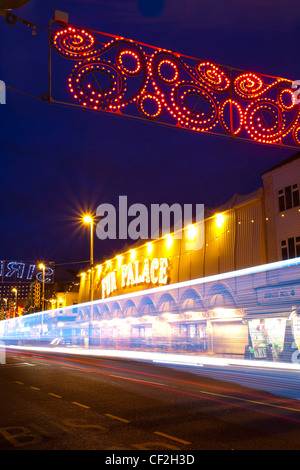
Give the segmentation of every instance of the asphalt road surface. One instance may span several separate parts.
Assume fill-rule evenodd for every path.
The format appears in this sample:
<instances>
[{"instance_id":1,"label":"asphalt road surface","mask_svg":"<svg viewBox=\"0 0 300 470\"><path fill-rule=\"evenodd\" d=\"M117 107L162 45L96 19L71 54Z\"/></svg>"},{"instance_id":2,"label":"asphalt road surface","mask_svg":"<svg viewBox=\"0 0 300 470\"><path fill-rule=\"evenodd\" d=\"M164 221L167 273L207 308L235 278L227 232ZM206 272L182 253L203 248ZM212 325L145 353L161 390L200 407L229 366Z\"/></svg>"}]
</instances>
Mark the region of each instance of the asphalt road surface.
<instances>
[{"instance_id":1,"label":"asphalt road surface","mask_svg":"<svg viewBox=\"0 0 300 470\"><path fill-rule=\"evenodd\" d=\"M6 364L0 364L0 450L41 450L174 451L223 450L300 450L300 401L296 397L299 390L299 372L284 373L267 371L256 373L252 370L248 383L246 370L226 370L209 367L194 368L170 367L145 361L134 361L123 359L68 355L61 354L54 350L40 353L16 350L11 350L7 353ZM278 384L291 381L286 393L273 394L265 390L260 381L263 375L265 384ZM238 375L244 380L243 385L239 384ZM247 388L249 382L252 388Z\"/></svg>"}]
</instances>

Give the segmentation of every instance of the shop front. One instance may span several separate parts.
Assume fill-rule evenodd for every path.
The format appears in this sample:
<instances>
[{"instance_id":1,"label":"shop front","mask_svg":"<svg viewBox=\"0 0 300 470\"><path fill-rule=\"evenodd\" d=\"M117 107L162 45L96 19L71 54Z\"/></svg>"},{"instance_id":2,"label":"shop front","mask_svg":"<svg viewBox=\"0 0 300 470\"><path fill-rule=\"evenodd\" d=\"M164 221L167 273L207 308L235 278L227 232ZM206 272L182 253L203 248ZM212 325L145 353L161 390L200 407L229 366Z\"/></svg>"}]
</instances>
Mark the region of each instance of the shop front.
<instances>
[{"instance_id":1,"label":"shop front","mask_svg":"<svg viewBox=\"0 0 300 470\"><path fill-rule=\"evenodd\" d=\"M269 286L256 289L257 306L248 310L245 316L245 322L248 326L249 334L249 348L248 353L250 358L267 360L279 362L291 362L295 361L300 350L300 284L294 283Z\"/></svg>"},{"instance_id":2,"label":"shop front","mask_svg":"<svg viewBox=\"0 0 300 470\"><path fill-rule=\"evenodd\" d=\"M267 359L273 361L278 361L283 354L287 321L289 315L274 317L276 316L270 317L266 315L265 317L260 316L259 318L255 318L248 320L249 334L251 343L249 353L251 355L256 359Z\"/></svg>"}]
</instances>

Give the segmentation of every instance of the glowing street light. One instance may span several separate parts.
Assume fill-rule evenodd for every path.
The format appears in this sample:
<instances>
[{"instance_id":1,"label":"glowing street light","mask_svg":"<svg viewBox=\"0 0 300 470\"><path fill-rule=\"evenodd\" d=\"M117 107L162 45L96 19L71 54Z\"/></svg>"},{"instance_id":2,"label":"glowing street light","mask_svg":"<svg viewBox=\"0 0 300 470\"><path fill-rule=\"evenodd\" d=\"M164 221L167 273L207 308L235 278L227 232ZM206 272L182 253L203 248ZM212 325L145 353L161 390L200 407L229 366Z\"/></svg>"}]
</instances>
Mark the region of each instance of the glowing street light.
<instances>
[{"instance_id":1,"label":"glowing street light","mask_svg":"<svg viewBox=\"0 0 300 470\"><path fill-rule=\"evenodd\" d=\"M93 218L89 215L85 215L83 218L83 222L86 224L92 224L93 222Z\"/></svg>"},{"instance_id":2,"label":"glowing street light","mask_svg":"<svg viewBox=\"0 0 300 470\"><path fill-rule=\"evenodd\" d=\"M220 228L223 226L225 219L224 215L221 213L217 213L215 217L216 221L216 225L219 229Z\"/></svg>"},{"instance_id":3,"label":"glowing street light","mask_svg":"<svg viewBox=\"0 0 300 470\"><path fill-rule=\"evenodd\" d=\"M94 220L92 216L88 214L87 214L82 217L83 224L90 225L90 301L93 302L94 296L94 257L93 250L94 252L93 242L93 238ZM93 305L91 304L90 326L92 332L93 314Z\"/></svg>"},{"instance_id":4,"label":"glowing street light","mask_svg":"<svg viewBox=\"0 0 300 470\"><path fill-rule=\"evenodd\" d=\"M11 292L12 291L14 294L15 292L15 298L16 310L16 314L18 311L18 290L16 288L12 288Z\"/></svg>"},{"instance_id":5,"label":"glowing street light","mask_svg":"<svg viewBox=\"0 0 300 470\"><path fill-rule=\"evenodd\" d=\"M94 221L92 216L88 214L87 214L83 216L82 220L84 224L89 225L90 225L90 263L91 275L91 279L90 290L91 288L90 296L90 300L93 301L93 277L94 259L93 250L94 252L93 243L93 229Z\"/></svg>"},{"instance_id":6,"label":"glowing street light","mask_svg":"<svg viewBox=\"0 0 300 470\"><path fill-rule=\"evenodd\" d=\"M43 276L42 291L42 311L46 310L45 309L45 265L42 263L39 264L39 270L40 268L43 272Z\"/></svg>"},{"instance_id":7,"label":"glowing street light","mask_svg":"<svg viewBox=\"0 0 300 470\"><path fill-rule=\"evenodd\" d=\"M197 232L196 227L193 223L186 228L186 236L189 241L195 241Z\"/></svg>"}]
</instances>

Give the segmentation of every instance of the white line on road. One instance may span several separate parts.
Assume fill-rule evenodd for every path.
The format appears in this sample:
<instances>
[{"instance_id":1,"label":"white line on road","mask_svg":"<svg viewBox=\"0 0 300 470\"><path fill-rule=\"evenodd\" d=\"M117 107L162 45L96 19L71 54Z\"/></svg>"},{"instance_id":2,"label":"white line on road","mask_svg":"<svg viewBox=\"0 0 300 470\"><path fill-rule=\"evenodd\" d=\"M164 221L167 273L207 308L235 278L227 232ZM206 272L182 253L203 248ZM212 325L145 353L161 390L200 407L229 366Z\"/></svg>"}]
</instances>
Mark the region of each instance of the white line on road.
<instances>
[{"instance_id":1,"label":"white line on road","mask_svg":"<svg viewBox=\"0 0 300 470\"><path fill-rule=\"evenodd\" d=\"M114 415L109 414L105 414L105 416L110 417L110 418L118 420L125 423L129 423L131 422L127 420Z\"/></svg>"},{"instance_id":2,"label":"white line on road","mask_svg":"<svg viewBox=\"0 0 300 470\"><path fill-rule=\"evenodd\" d=\"M153 433L169 439L172 440L188 445L192 443L187 441L186 441L164 433L160 432L155 432Z\"/></svg>"},{"instance_id":3,"label":"white line on road","mask_svg":"<svg viewBox=\"0 0 300 470\"><path fill-rule=\"evenodd\" d=\"M91 407L88 406L83 404L81 404L77 402L73 402L71 403L76 405L87 409Z\"/></svg>"}]
</instances>

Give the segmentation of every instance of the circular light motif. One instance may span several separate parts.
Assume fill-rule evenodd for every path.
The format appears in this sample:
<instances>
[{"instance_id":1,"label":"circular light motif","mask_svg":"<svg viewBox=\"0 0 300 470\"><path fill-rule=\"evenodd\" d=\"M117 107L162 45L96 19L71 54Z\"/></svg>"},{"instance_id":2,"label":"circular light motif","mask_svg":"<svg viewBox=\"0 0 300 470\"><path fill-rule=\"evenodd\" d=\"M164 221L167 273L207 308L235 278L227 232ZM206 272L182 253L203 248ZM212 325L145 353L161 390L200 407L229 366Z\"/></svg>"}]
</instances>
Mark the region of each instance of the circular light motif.
<instances>
[{"instance_id":1,"label":"circular light motif","mask_svg":"<svg viewBox=\"0 0 300 470\"><path fill-rule=\"evenodd\" d=\"M172 106L168 109L172 115L177 118L181 126L194 130L201 131L210 131L217 123L217 106L213 98L204 90L195 84L182 81L176 84L173 88L171 94L171 102Z\"/></svg>"},{"instance_id":2,"label":"circular light motif","mask_svg":"<svg viewBox=\"0 0 300 470\"><path fill-rule=\"evenodd\" d=\"M294 141L298 144L296 145L300 145L300 125L298 125L294 127L293 134Z\"/></svg>"},{"instance_id":3,"label":"circular light motif","mask_svg":"<svg viewBox=\"0 0 300 470\"><path fill-rule=\"evenodd\" d=\"M65 57L70 59L77 60L89 57L97 53L95 49L96 45L95 37L86 31L82 29L72 28L74 27L68 27L68 28L59 30L52 35L51 41L53 46L59 54Z\"/></svg>"},{"instance_id":4,"label":"circular light motif","mask_svg":"<svg viewBox=\"0 0 300 470\"><path fill-rule=\"evenodd\" d=\"M292 89L288 88L284 88L278 92L278 100L279 104L284 111L289 111L295 106L294 101L294 93Z\"/></svg>"},{"instance_id":5,"label":"circular light motif","mask_svg":"<svg viewBox=\"0 0 300 470\"><path fill-rule=\"evenodd\" d=\"M163 59L158 63L157 68L157 72L160 79L162 81L167 84L171 84L177 81L177 80L179 76L179 72L177 64L169 59Z\"/></svg>"},{"instance_id":6,"label":"circular light motif","mask_svg":"<svg viewBox=\"0 0 300 470\"><path fill-rule=\"evenodd\" d=\"M118 67L121 71L127 75L132 76L139 74L142 68L142 63L139 54L135 51L128 49L124 49L120 51L119 50L116 56L116 62Z\"/></svg>"},{"instance_id":7,"label":"circular light motif","mask_svg":"<svg viewBox=\"0 0 300 470\"><path fill-rule=\"evenodd\" d=\"M157 96L150 93L146 93L142 95L141 95L138 100L138 107L139 111L142 115L148 119L156 119L162 114L163 108L162 102L160 98Z\"/></svg>"},{"instance_id":8,"label":"circular light motif","mask_svg":"<svg viewBox=\"0 0 300 470\"><path fill-rule=\"evenodd\" d=\"M260 77L253 73L243 73L236 78L234 84L234 88L237 95L244 99L254 99L258 97L265 92L264 87L264 82Z\"/></svg>"},{"instance_id":9,"label":"circular light motif","mask_svg":"<svg viewBox=\"0 0 300 470\"><path fill-rule=\"evenodd\" d=\"M108 109L112 111L119 109L122 105L122 98L126 90L125 77L121 78L116 70L111 64L99 59L95 58L83 62L79 62L75 67L69 79L69 89L75 99L81 102L83 106L91 107L95 109Z\"/></svg>"},{"instance_id":10,"label":"circular light motif","mask_svg":"<svg viewBox=\"0 0 300 470\"><path fill-rule=\"evenodd\" d=\"M279 108L271 99L266 98L264 99L258 100L250 104L245 111L245 127L249 135L256 141L263 143L275 143L281 140L284 135L285 127L285 121Z\"/></svg>"},{"instance_id":11,"label":"circular light motif","mask_svg":"<svg viewBox=\"0 0 300 470\"><path fill-rule=\"evenodd\" d=\"M230 80L226 75L220 68L213 64L209 62L204 62L196 65L196 70L202 84L207 88L219 93L226 91L230 85Z\"/></svg>"},{"instance_id":12,"label":"circular light motif","mask_svg":"<svg viewBox=\"0 0 300 470\"><path fill-rule=\"evenodd\" d=\"M227 99L220 104L219 109L219 119L221 124L223 128L228 134L236 136L241 132L243 128L244 120L243 110L241 106L240 106L238 102L231 99ZM225 111L227 117L229 113L229 126L225 118ZM235 124L237 120L237 125ZM227 112L226 110L227 107Z\"/></svg>"}]
</instances>

